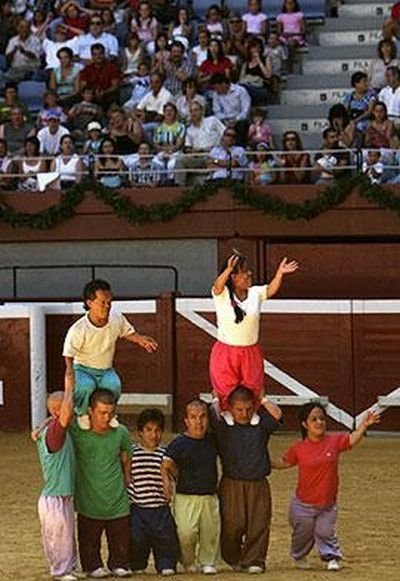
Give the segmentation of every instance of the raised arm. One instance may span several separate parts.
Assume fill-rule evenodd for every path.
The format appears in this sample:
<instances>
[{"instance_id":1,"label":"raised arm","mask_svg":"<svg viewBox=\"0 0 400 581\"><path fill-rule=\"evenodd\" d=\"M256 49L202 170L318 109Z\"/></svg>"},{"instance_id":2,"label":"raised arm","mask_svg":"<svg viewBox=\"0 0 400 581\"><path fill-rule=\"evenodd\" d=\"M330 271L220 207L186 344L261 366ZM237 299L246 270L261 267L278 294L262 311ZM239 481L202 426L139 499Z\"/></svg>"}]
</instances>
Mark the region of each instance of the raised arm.
<instances>
[{"instance_id":1,"label":"raised arm","mask_svg":"<svg viewBox=\"0 0 400 581\"><path fill-rule=\"evenodd\" d=\"M261 399L261 404L264 408L276 421L280 421L282 417L282 411L280 407L271 401L265 396Z\"/></svg>"},{"instance_id":2,"label":"raised arm","mask_svg":"<svg viewBox=\"0 0 400 581\"><path fill-rule=\"evenodd\" d=\"M64 396L61 404L59 418L59 422L62 427L65 428L68 426L73 416L73 399L74 383L74 379L70 380L69 376L67 380L67 372L65 376L64 389Z\"/></svg>"},{"instance_id":3,"label":"raised arm","mask_svg":"<svg viewBox=\"0 0 400 581\"><path fill-rule=\"evenodd\" d=\"M356 430L353 431L350 435L350 446L353 447L357 445L361 441L367 430L371 426L380 422L380 415L373 411L368 411L359 425Z\"/></svg>"},{"instance_id":4,"label":"raised arm","mask_svg":"<svg viewBox=\"0 0 400 581\"><path fill-rule=\"evenodd\" d=\"M157 351L158 347L158 343L152 337L144 335L138 334L140 333L135 332L123 338L128 341L138 345L144 349L149 353Z\"/></svg>"},{"instance_id":5,"label":"raised arm","mask_svg":"<svg viewBox=\"0 0 400 581\"><path fill-rule=\"evenodd\" d=\"M268 298L270 298L277 293L281 286L284 275L289 274L295 272L298 268L298 264L295 260L288 262L286 256L280 263L274 277L271 281L268 286Z\"/></svg>"},{"instance_id":6,"label":"raised arm","mask_svg":"<svg viewBox=\"0 0 400 581\"><path fill-rule=\"evenodd\" d=\"M227 266L225 270L216 278L213 284L214 295L219 295L223 292L230 275L233 271L239 259L239 255L233 254L228 260Z\"/></svg>"},{"instance_id":7,"label":"raised arm","mask_svg":"<svg viewBox=\"0 0 400 581\"><path fill-rule=\"evenodd\" d=\"M178 469L175 462L170 458L164 457L163 461L161 465L161 474L163 483L164 493L169 502L171 501L173 494L173 479L175 479L178 473Z\"/></svg>"}]
</instances>

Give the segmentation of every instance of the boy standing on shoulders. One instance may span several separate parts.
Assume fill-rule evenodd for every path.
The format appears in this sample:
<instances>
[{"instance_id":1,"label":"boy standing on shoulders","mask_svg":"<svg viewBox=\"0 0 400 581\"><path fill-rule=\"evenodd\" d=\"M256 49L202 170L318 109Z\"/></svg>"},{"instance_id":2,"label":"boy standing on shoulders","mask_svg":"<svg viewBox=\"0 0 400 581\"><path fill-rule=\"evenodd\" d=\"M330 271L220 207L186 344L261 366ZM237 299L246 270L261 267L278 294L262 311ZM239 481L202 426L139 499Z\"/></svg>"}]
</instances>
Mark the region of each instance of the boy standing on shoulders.
<instances>
[{"instance_id":1,"label":"boy standing on shoulders","mask_svg":"<svg viewBox=\"0 0 400 581\"><path fill-rule=\"evenodd\" d=\"M88 411L89 398L95 389L105 389L110 391L113 395L116 404L121 394L121 380L112 366L117 340L122 338L143 348L150 353L156 351L158 346L154 339L137 333L125 316L119 313L111 314L112 298L111 288L108 282L99 279L89 282L85 287L83 293L84 308L88 311L86 315L77 320L70 328L65 339L63 351L66 366L65 381L74 384L74 397L75 411L78 417L78 424L81 429L90 430ZM115 418L111 418L111 427L118 427L118 422Z\"/></svg>"},{"instance_id":2,"label":"boy standing on shoulders","mask_svg":"<svg viewBox=\"0 0 400 581\"><path fill-rule=\"evenodd\" d=\"M137 426L139 437L139 443L132 446L131 477L128 492L131 504L131 567L134 572L144 571L147 567L151 550L153 549L156 571L164 576L175 575L179 551L179 546L176 531L176 526L168 504L168 500L164 493L163 482L161 474L161 466L165 452L165 447L160 444L165 425L165 418L163 413L155 408L143 410L139 415L137 421Z\"/></svg>"},{"instance_id":3,"label":"boy standing on shoulders","mask_svg":"<svg viewBox=\"0 0 400 581\"><path fill-rule=\"evenodd\" d=\"M217 485L217 452L211 435L208 434L209 420L207 404L199 399L193 399L186 406L184 422L186 430L171 442L167 448L162 467L165 494L170 500L172 496L172 485L171 478L176 478L176 491L174 499L174 512L181 552L181 561L187 572L193 572L197 571L196 558L197 553L199 567L203 574L215 574L219 550L220 521L218 497L216 493Z\"/></svg>"},{"instance_id":4,"label":"boy standing on shoulders","mask_svg":"<svg viewBox=\"0 0 400 581\"><path fill-rule=\"evenodd\" d=\"M120 425L113 430L109 423L115 412L115 405L113 395L110 391L98 389L93 392L89 401L90 430L84 431L79 428L77 423L73 423L70 429L75 448L77 467L75 505L78 516L78 539L81 567L88 577L97 578L109 577L109 571L103 567L101 552L101 538L105 530L108 546L108 567L114 576L126 577L131 575L129 564L130 532L129 521L129 500L126 488L130 481L130 458L131 444L127 427Z\"/></svg>"},{"instance_id":5,"label":"boy standing on shoulders","mask_svg":"<svg viewBox=\"0 0 400 581\"><path fill-rule=\"evenodd\" d=\"M238 386L228 397L228 405L234 421L232 426L215 415L213 419L217 432L218 450L222 464L222 478L220 486L221 518L222 522L221 543L222 558L235 569L244 570L251 574L263 573L268 549L271 518L271 494L267 477L271 471L268 449L269 436L278 428L282 413L279 407L263 397L262 406L256 414L257 401L255 392L243 386Z\"/></svg>"},{"instance_id":6,"label":"boy standing on shoulders","mask_svg":"<svg viewBox=\"0 0 400 581\"><path fill-rule=\"evenodd\" d=\"M73 501L75 474L75 457L72 441L67 429L73 414L72 388L67 386L65 392L57 391L50 394L47 401L47 406L51 417L45 428L35 434L35 438L37 446L45 484L38 502L38 507L43 547L50 566L50 573L54 579L62 581L76 581L77 577L73 572L77 564L76 549L74 535L74 510Z\"/></svg>"}]
</instances>

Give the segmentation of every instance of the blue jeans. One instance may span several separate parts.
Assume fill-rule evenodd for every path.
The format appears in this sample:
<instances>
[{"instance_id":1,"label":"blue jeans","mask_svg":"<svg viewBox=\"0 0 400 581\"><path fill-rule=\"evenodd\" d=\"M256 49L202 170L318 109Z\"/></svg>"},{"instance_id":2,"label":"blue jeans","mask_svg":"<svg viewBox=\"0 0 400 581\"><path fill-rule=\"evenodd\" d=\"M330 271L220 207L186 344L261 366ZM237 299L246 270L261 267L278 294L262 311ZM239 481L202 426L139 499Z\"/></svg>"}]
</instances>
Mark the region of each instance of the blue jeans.
<instances>
[{"instance_id":1,"label":"blue jeans","mask_svg":"<svg viewBox=\"0 0 400 581\"><path fill-rule=\"evenodd\" d=\"M116 403L121 395L121 381L117 373L113 368L103 369L99 369L93 368L79 364L74 364L75 383L74 388L74 406L75 412L78 416L83 415L88 413L89 401L91 394L97 389L105 389L113 393Z\"/></svg>"}]
</instances>

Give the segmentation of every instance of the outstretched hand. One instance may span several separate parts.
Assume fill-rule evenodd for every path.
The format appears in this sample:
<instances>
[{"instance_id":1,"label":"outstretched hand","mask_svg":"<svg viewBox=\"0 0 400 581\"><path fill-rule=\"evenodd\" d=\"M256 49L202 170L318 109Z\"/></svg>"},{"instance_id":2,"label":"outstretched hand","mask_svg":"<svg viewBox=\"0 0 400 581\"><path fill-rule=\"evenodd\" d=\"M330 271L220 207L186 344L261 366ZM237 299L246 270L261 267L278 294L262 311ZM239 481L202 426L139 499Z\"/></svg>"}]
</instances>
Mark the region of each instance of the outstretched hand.
<instances>
[{"instance_id":1,"label":"outstretched hand","mask_svg":"<svg viewBox=\"0 0 400 581\"><path fill-rule=\"evenodd\" d=\"M297 261L293 260L289 262L287 258L288 257L284 257L280 263L278 268L278 272L282 275L289 274L295 272L299 267Z\"/></svg>"},{"instance_id":2,"label":"outstretched hand","mask_svg":"<svg viewBox=\"0 0 400 581\"><path fill-rule=\"evenodd\" d=\"M141 347L145 349L149 353L157 351L158 347L158 343L152 337L148 336L142 335L139 341L138 342Z\"/></svg>"},{"instance_id":3,"label":"outstretched hand","mask_svg":"<svg viewBox=\"0 0 400 581\"><path fill-rule=\"evenodd\" d=\"M371 426L380 422L380 416L377 412L370 410L365 415L362 420L362 424L367 428Z\"/></svg>"}]
</instances>

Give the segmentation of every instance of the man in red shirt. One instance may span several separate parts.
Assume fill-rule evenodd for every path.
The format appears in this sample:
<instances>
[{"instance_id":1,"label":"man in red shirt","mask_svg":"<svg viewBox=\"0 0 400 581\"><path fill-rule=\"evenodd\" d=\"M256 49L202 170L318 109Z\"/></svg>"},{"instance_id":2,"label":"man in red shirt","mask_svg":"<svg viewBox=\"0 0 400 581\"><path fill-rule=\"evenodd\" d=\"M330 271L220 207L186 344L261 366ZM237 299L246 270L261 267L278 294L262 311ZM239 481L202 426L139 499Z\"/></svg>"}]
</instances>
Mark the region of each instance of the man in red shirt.
<instances>
[{"instance_id":1,"label":"man in red shirt","mask_svg":"<svg viewBox=\"0 0 400 581\"><path fill-rule=\"evenodd\" d=\"M106 58L105 49L102 44L96 43L91 48L92 62L84 67L79 76L79 92L81 93L84 88L88 86L92 88L94 92L94 101L106 109L113 103L118 102L119 90L122 78L120 69L114 62Z\"/></svg>"}]
</instances>

